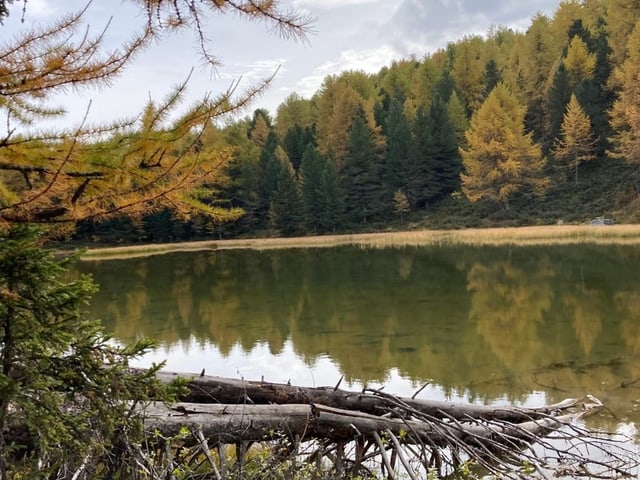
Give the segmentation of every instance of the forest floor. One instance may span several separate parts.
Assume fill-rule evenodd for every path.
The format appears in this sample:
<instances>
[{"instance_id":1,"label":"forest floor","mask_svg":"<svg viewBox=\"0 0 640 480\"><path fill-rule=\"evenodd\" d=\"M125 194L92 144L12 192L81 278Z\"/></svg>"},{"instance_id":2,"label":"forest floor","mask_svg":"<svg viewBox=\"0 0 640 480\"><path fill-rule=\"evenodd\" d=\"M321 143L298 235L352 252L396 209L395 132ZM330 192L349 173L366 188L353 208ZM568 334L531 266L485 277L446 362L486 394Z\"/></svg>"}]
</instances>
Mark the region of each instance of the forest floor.
<instances>
[{"instance_id":1,"label":"forest floor","mask_svg":"<svg viewBox=\"0 0 640 480\"><path fill-rule=\"evenodd\" d=\"M258 250L282 248L324 248L351 245L373 248L383 248L419 246L466 245L542 245L565 244L640 244L640 224L632 225L564 225L492 228L473 228L457 230L419 230L411 231L292 237L213 240L173 243L135 245L100 248L88 248L82 257L93 260L104 259L127 258L183 251L242 249L253 249Z\"/></svg>"}]
</instances>

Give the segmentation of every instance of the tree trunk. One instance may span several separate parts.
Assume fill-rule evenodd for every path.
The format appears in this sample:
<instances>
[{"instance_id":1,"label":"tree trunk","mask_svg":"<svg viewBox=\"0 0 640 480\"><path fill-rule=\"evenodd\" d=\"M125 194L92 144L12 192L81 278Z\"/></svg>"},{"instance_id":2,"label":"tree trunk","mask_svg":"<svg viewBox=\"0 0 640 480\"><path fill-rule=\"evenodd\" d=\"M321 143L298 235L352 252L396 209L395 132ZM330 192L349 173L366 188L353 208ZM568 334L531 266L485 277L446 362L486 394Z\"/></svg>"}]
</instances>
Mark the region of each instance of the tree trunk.
<instances>
[{"instance_id":1,"label":"tree trunk","mask_svg":"<svg viewBox=\"0 0 640 480\"><path fill-rule=\"evenodd\" d=\"M157 402L145 407L145 428L151 431L160 431L164 437L177 436L184 427L192 431L201 431L211 441L228 444L249 441L262 441L281 437L283 433L292 438L306 439L319 438L333 442L350 441L360 437L371 438L375 432L390 432L406 443L418 444L423 443L442 448L456 444L471 443L479 444L484 441L504 439L511 443L521 440L528 440L564 425L581 414L576 413L524 422L519 424L500 423L482 423L464 424L457 422L436 421L432 423L411 419L382 417L361 412L335 408L317 404L255 405L229 405L182 403L170 407Z\"/></svg>"},{"instance_id":2,"label":"tree trunk","mask_svg":"<svg viewBox=\"0 0 640 480\"><path fill-rule=\"evenodd\" d=\"M558 413L576 405L577 399L569 399L557 404L536 408L478 405L390 396L371 390L360 392L342 390L336 387L303 387L260 381L251 381L196 374L183 374L161 371L156 376L161 382L168 383L177 379L187 380L188 393L180 398L180 401L198 403L241 404L319 404L344 410L358 411L375 415L386 414L399 405L407 406L425 415L441 419L445 418L458 420L475 419L498 420L508 422L522 422Z\"/></svg>"}]
</instances>

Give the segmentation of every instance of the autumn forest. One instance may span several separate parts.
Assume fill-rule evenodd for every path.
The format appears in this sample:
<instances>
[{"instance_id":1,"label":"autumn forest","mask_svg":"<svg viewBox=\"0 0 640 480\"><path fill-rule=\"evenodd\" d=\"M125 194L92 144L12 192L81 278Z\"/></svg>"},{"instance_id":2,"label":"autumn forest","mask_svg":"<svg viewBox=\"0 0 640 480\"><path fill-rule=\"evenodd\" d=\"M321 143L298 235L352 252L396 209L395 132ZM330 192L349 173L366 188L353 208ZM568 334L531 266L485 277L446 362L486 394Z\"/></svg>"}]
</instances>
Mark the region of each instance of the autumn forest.
<instances>
[{"instance_id":1,"label":"autumn forest","mask_svg":"<svg viewBox=\"0 0 640 480\"><path fill-rule=\"evenodd\" d=\"M199 158L195 184L179 184L179 190L188 192L188 203L205 213L188 215L168 202L139 212L117 205L108 216L78 214L75 239L104 243L171 241L215 237L260 236L287 236L396 229L583 223L597 216L610 217L620 224L639 221L640 103L640 2L619 0L562 1L551 18L537 13L525 33L495 25L484 36L467 36L433 53L398 60L373 75L354 70L326 77L320 89L309 99L291 93L273 114L263 109L230 121L203 117L203 106L197 106L172 125L170 118L184 85L162 103L151 103L127 135L117 131L69 148L70 155L101 166L117 155L131 163L134 151L141 170L179 162L187 157ZM10 173L29 153L15 148L5 173L5 189L33 177ZM83 172L72 203L101 181L93 172ZM218 110L235 110L243 105L229 104L229 97L222 95ZM36 213L49 222L56 213L55 203L45 212ZM197 121L207 126L196 134L190 130ZM158 140L171 147L158 149ZM37 148L60 148L43 143Z\"/></svg>"}]
</instances>

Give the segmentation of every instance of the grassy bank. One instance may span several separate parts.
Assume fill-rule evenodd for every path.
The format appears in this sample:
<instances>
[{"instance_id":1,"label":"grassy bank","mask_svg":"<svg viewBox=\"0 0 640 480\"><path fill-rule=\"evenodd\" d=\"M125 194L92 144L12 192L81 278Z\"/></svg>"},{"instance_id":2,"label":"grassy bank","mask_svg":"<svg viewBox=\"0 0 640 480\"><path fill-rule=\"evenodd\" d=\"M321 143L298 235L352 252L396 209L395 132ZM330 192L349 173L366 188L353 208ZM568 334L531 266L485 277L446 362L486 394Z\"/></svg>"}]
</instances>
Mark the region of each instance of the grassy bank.
<instances>
[{"instance_id":1,"label":"grassy bank","mask_svg":"<svg viewBox=\"0 0 640 480\"><path fill-rule=\"evenodd\" d=\"M371 248L378 248L412 246L469 245L481 246L486 245L539 245L596 243L601 244L640 244L640 225L620 225L608 226L573 225L569 226L545 226L452 230L424 230L416 231L314 236L287 238L241 239L191 242L140 245L90 249L84 254L83 258L102 259L127 258L181 251L241 249L254 249L258 250L280 248L322 248L346 245L355 245Z\"/></svg>"}]
</instances>

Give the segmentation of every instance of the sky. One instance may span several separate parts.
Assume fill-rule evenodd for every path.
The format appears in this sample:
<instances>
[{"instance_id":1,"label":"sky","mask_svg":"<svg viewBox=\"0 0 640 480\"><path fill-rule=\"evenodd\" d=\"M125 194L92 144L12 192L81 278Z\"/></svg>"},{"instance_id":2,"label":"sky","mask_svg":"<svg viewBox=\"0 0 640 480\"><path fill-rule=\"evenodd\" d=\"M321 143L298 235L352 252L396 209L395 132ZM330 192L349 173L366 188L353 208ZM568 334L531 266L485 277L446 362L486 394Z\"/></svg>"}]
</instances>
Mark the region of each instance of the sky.
<instances>
[{"instance_id":1,"label":"sky","mask_svg":"<svg viewBox=\"0 0 640 480\"><path fill-rule=\"evenodd\" d=\"M552 16L560 0L280 0L283 11L296 10L315 19L305 42L282 38L262 23L249 22L233 15L211 15L205 27L210 50L222 64L214 71L204 65L198 50L196 37L191 33L170 36L142 53L109 88L89 89L53 98L54 104L65 108L68 113L62 122L76 124L83 118L89 105L88 120L95 123L136 116L150 98L159 100L169 94L171 87L184 81L191 72L185 106L208 93L215 94L224 91L235 81L239 81L239 91L278 71L269 88L243 115L250 115L255 108L265 108L275 115L278 106L292 92L309 99L318 89L326 76L348 70L362 70L373 74L393 61L412 56L421 58L469 34L485 35L491 26L505 26L524 32L537 11ZM98 34L110 21L107 37L108 44L114 46L130 37L144 17L130 0L93 0L84 17L89 30ZM79 10L87 4L85 0L28 0L24 22L20 22L22 2L15 2L10 16L0 28L0 45L4 45L26 28L49 23L64 14Z\"/></svg>"}]
</instances>

